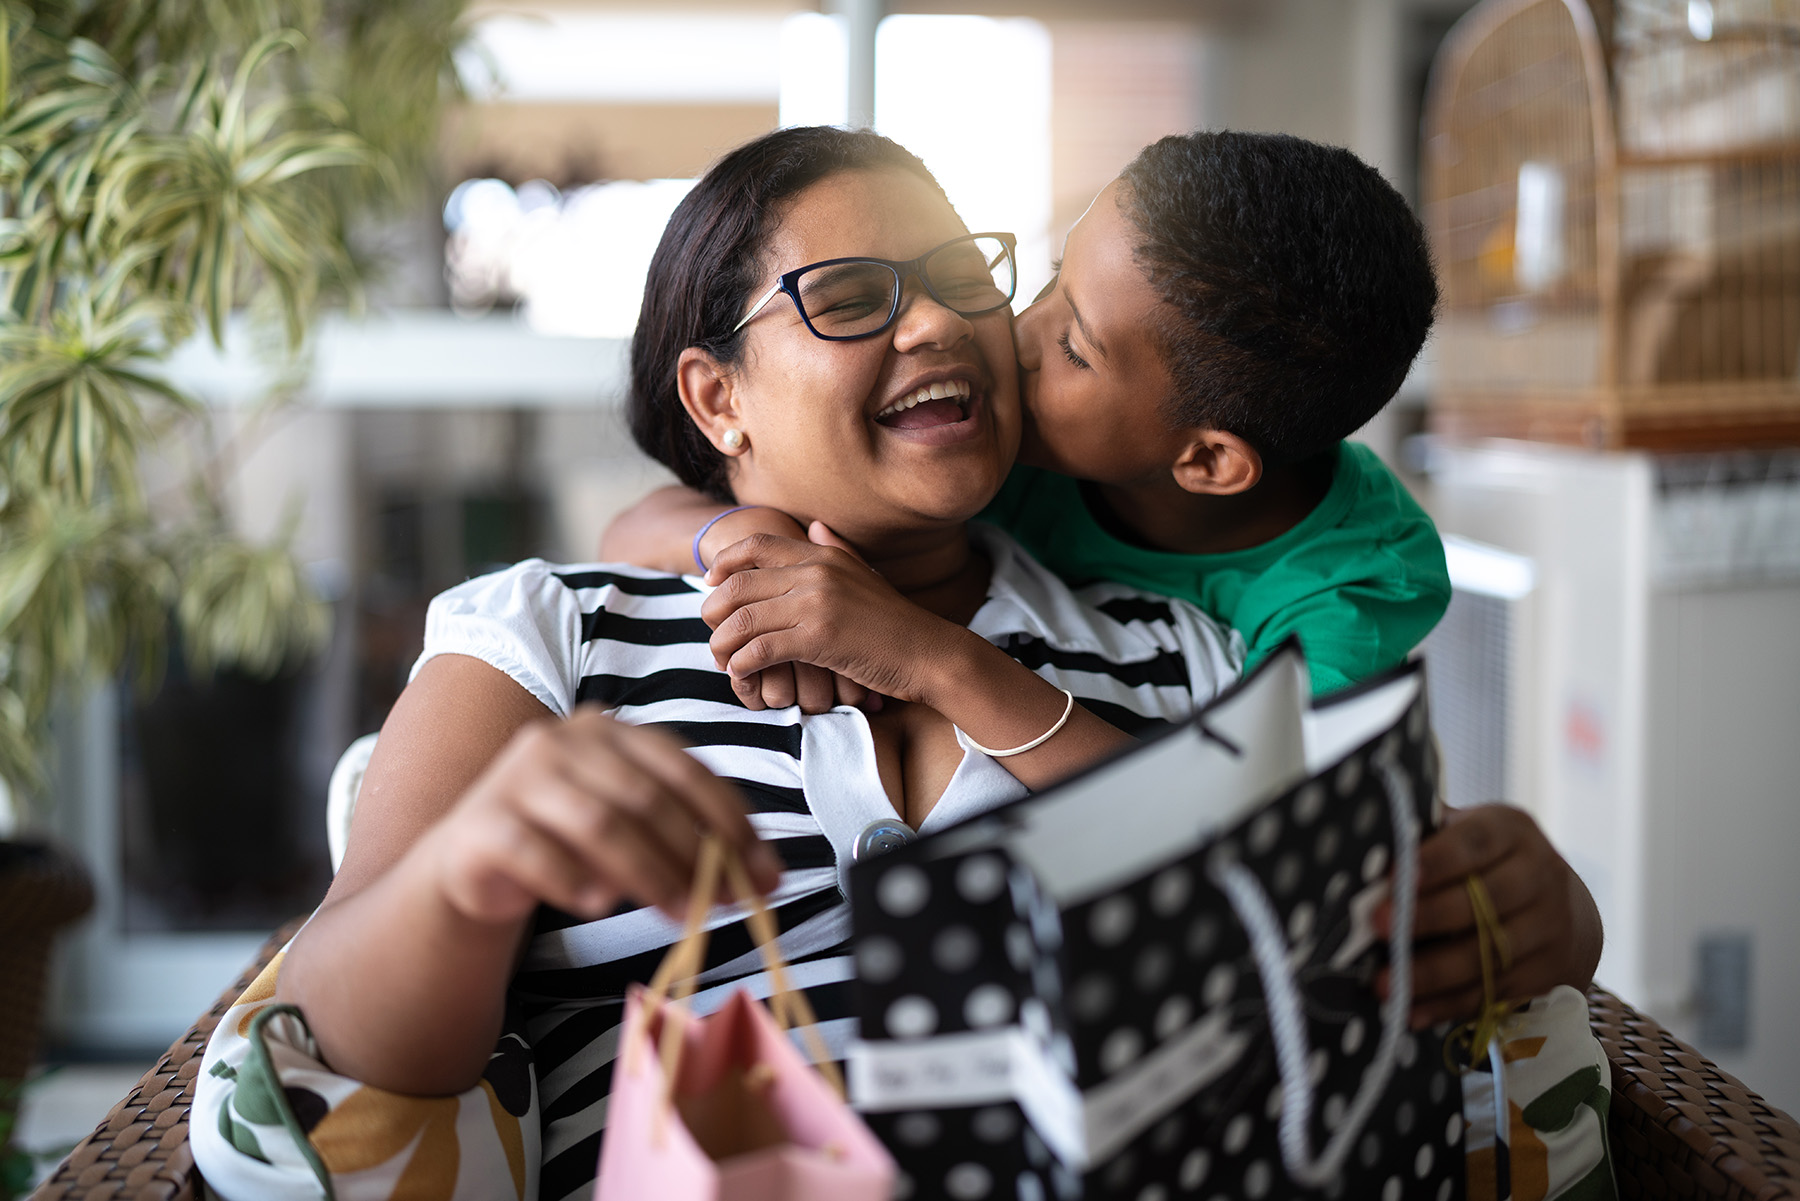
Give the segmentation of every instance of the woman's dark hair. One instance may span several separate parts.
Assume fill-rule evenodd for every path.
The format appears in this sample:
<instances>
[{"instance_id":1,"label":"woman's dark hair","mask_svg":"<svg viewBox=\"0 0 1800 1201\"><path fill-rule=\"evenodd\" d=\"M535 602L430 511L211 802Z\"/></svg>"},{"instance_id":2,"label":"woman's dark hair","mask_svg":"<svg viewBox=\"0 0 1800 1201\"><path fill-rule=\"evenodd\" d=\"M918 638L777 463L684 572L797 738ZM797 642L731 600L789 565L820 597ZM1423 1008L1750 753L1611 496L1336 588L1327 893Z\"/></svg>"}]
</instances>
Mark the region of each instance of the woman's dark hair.
<instances>
[{"instance_id":1,"label":"woman's dark hair","mask_svg":"<svg viewBox=\"0 0 1800 1201\"><path fill-rule=\"evenodd\" d=\"M1249 440L1271 463L1296 462L1322 454L1374 416L1397 391L1432 324L1438 293L1422 226L1393 187L1351 152L1285 135L1199 131L1166 137L1144 149L1123 172L1122 207L1140 234L1135 257L1168 308L1156 332L1175 383L1167 413L1179 428L1220 428Z\"/></svg>"},{"instance_id":2,"label":"woman's dark hair","mask_svg":"<svg viewBox=\"0 0 1800 1201\"><path fill-rule=\"evenodd\" d=\"M652 259L631 350L628 414L632 435L642 450L671 469L682 482L721 500L731 500L725 459L699 431L681 404L677 388L677 363L684 348L699 347L724 363L736 363L743 349L744 331L733 332L760 278L759 259L779 223L783 202L815 183L845 170L897 169L917 175L942 196L941 188L920 159L893 141L870 131L818 126L783 129L739 146L718 160L675 209Z\"/></svg>"}]
</instances>

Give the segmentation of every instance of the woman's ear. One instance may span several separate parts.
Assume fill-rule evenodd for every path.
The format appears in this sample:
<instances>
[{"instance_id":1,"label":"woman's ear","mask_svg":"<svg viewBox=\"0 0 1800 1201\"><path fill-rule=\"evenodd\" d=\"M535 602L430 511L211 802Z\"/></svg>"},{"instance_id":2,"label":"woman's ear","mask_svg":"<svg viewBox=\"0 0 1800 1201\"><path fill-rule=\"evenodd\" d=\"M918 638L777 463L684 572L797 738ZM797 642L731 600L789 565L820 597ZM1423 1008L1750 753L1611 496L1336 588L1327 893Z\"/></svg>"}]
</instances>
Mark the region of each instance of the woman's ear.
<instances>
[{"instance_id":1,"label":"woman's ear","mask_svg":"<svg viewBox=\"0 0 1800 1201\"><path fill-rule=\"evenodd\" d=\"M736 405L732 373L710 354L698 347L689 347L681 352L677 367L677 384L680 400L697 427L721 454L732 457L743 454L749 446Z\"/></svg>"},{"instance_id":2,"label":"woman's ear","mask_svg":"<svg viewBox=\"0 0 1800 1201\"><path fill-rule=\"evenodd\" d=\"M1247 492L1259 482L1263 473L1263 462L1259 452L1242 437L1222 430L1202 428L1191 431L1188 442L1174 463L1172 473L1179 486L1190 493L1221 496L1235 495Z\"/></svg>"}]
</instances>

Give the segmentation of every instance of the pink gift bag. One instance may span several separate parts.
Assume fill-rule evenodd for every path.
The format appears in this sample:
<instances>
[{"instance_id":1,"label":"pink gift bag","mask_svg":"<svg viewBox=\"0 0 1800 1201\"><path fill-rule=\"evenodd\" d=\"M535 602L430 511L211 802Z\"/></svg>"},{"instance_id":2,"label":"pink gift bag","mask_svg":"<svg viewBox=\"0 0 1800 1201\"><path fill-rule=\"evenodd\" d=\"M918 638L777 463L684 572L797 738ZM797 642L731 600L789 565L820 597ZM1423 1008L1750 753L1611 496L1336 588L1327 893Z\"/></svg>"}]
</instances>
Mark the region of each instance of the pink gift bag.
<instances>
[{"instance_id":1,"label":"pink gift bag","mask_svg":"<svg viewBox=\"0 0 1800 1201\"><path fill-rule=\"evenodd\" d=\"M690 1017L682 1003L704 959L704 916L711 906L722 855L716 839L703 845L687 932L669 952L649 988L633 988L628 999L593 1201L888 1201L896 1169L885 1149L843 1100L841 1079L828 1059L818 1071L804 1060L782 1027L804 1026L816 1058L826 1059L809 1004L787 985L773 920L751 891L736 860L723 864L739 896L752 898L751 924L775 988L768 1010L741 988L715 1014L702 1018ZM666 1000L671 982L679 983L673 1000Z\"/></svg>"}]
</instances>

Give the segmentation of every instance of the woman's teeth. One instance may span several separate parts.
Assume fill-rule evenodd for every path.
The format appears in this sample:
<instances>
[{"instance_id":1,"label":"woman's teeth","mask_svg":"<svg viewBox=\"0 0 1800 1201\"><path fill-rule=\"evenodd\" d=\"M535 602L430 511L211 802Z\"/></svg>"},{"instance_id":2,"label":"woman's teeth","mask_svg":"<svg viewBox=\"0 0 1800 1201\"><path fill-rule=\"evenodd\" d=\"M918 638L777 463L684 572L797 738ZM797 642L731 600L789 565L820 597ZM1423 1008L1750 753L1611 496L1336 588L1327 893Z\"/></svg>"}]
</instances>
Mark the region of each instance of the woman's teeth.
<instances>
[{"instance_id":1,"label":"woman's teeth","mask_svg":"<svg viewBox=\"0 0 1800 1201\"><path fill-rule=\"evenodd\" d=\"M968 382L961 380L953 380L933 383L920 388L914 393L876 413L877 420L904 412L920 404L933 400L954 399L961 405L970 397L972 389Z\"/></svg>"}]
</instances>

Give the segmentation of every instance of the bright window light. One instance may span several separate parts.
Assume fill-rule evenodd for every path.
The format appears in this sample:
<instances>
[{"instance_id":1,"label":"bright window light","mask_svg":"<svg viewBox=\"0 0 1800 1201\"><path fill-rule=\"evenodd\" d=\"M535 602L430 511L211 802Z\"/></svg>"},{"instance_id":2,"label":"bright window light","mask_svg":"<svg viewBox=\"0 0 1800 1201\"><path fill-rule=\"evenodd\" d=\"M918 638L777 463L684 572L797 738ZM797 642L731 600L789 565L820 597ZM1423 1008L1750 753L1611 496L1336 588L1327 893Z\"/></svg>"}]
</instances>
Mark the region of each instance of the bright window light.
<instances>
[{"instance_id":1,"label":"bright window light","mask_svg":"<svg viewBox=\"0 0 1800 1201\"><path fill-rule=\"evenodd\" d=\"M880 23L876 52L876 128L916 153L931 168L970 230L1006 230L1019 235L1019 308L1023 308L1049 278L1051 194L1051 41L1046 27L1036 20L960 16L895 15Z\"/></svg>"},{"instance_id":2,"label":"bright window light","mask_svg":"<svg viewBox=\"0 0 1800 1201\"><path fill-rule=\"evenodd\" d=\"M933 171L970 230L1009 230L1019 236L1020 308L1050 276L1050 39L1044 26L1033 20L904 15L883 20L877 35L876 127L918 154ZM781 124L839 124L845 120L847 57L842 19L811 12L780 18L660 17L565 13L542 17L495 16L479 23L479 48L462 63L475 92L517 100L709 101L779 97ZM633 330L650 257L673 210L694 180L622 181L591 185L563 194L540 179L513 188L499 179L461 183L445 204L446 258L454 308L469 313L516 301L531 328L550 335L627 338Z\"/></svg>"},{"instance_id":3,"label":"bright window light","mask_svg":"<svg viewBox=\"0 0 1800 1201\"><path fill-rule=\"evenodd\" d=\"M780 89L779 54L783 25L780 16L738 16L726 13L653 14L553 12L498 14L477 21L470 43L457 54L458 73L474 99L522 102L702 103L767 103L775 100Z\"/></svg>"},{"instance_id":4,"label":"bright window light","mask_svg":"<svg viewBox=\"0 0 1800 1201\"><path fill-rule=\"evenodd\" d=\"M446 257L453 307L465 313L478 313L498 302L518 302L528 324L538 333L563 336L629 338L635 326L649 264L672 211L693 185L693 180L618 181L587 186L562 194L543 180L528 181L515 190L497 178L460 183L445 205Z\"/></svg>"},{"instance_id":5,"label":"bright window light","mask_svg":"<svg viewBox=\"0 0 1800 1201\"><path fill-rule=\"evenodd\" d=\"M896 14L880 23L876 52L876 128L912 150L930 167L971 230L1007 230L1019 235L1020 307L1029 301L1049 278L1051 193L1050 158L1051 48L1048 30L1036 20ZM784 125L843 124L847 113L847 52L843 18L816 13L798 13L785 18L781 31L780 121Z\"/></svg>"},{"instance_id":6,"label":"bright window light","mask_svg":"<svg viewBox=\"0 0 1800 1201\"><path fill-rule=\"evenodd\" d=\"M841 125L847 123L847 48L843 18L811 11L788 15L782 22L780 33L779 76L779 120L782 128L804 125Z\"/></svg>"}]
</instances>

